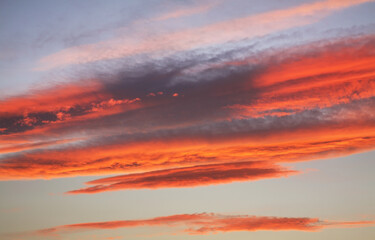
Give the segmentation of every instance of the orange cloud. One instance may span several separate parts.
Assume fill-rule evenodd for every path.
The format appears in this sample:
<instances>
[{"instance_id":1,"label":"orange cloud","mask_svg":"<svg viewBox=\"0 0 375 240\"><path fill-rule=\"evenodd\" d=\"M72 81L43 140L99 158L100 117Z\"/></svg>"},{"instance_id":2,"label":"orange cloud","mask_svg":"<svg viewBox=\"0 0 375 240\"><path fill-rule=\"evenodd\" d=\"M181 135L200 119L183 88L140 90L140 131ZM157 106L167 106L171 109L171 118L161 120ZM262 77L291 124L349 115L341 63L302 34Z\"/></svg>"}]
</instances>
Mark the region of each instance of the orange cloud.
<instances>
[{"instance_id":1,"label":"orange cloud","mask_svg":"<svg viewBox=\"0 0 375 240\"><path fill-rule=\"evenodd\" d=\"M22 96L8 98L0 101L0 116L9 116L17 114L27 114L33 112L45 112L56 111L62 109L68 109L77 104L86 104L106 97L104 92L98 92L101 87L100 82L94 81L89 81L79 84L66 84L52 88L34 91L34 93Z\"/></svg>"},{"instance_id":2,"label":"orange cloud","mask_svg":"<svg viewBox=\"0 0 375 240\"><path fill-rule=\"evenodd\" d=\"M141 98L136 98L130 99L126 98L114 99L110 93L105 91L104 87L99 82L89 81L84 85L79 83L62 85L55 88L37 90L28 95L13 97L0 101L0 125L5 124L6 128L1 128L0 137L5 135L9 142L13 138L17 138L17 134L12 134L19 132L29 131L36 128L35 132L39 134L43 133L47 133L53 129L66 128L66 125L76 125L80 122L98 118L119 113L123 113L141 107ZM28 133L21 134L20 138L24 139Z\"/></svg>"},{"instance_id":3,"label":"orange cloud","mask_svg":"<svg viewBox=\"0 0 375 240\"><path fill-rule=\"evenodd\" d=\"M93 193L125 189L140 189L144 188L151 189L178 187L191 187L208 185L235 182L236 181L244 181L257 180L267 178L277 178L297 173L297 171L288 170L272 164L263 162L240 162L236 163L230 163L206 165L173 169L169 169L135 174L131 174L95 180L87 183L95 186L67 192L70 194Z\"/></svg>"},{"instance_id":4,"label":"orange cloud","mask_svg":"<svg viewBox=\"0 0 375 240\"><path fill-rule=\"evenodd\" d=\"M239 104L229 106L230 108L237 109L242 116L247 117L261 117L267 115L281 116L288 115L308 109L319 108L324 108L339 104L345 104L357 100L370 98L375 96L375 84L373 80L375 76L375 71L373 67L375 60L375 56L371 50L375 40L374 36L367 36L362 38L342 40L326 45L320 46L316 44L302 46L281 51L277 54L273 52L273 56L279 55L284 57L277 57L273 59L274 63L269 65L250 82L248 87L259 89L258 93L259 97L249 105Z\"/></svg>"},{"instance_id":5,"label":"orange cloud","mask_svg":"<svg viewBox=\"0 0 375 240\"><path fill-rule=\"evenodd\" d=\"M75 231L89 229L106 229L127 228L143 226L164 226L173 227L186 226L184 232L191 234L202 234L237 231L258 231L262 230L271 231L314 231L321 230L328 227L332 228L337 227L366 227L375 225L375 221L340 222L335 222L320 220L316 218L298 218L276 217L253 216L245 215L224 215L209 213L201 213L197 214L183 214L139 220L129 220L102 222L84 223L59 226L40 230L33 233L41 236L51 234L61 233L69 231Z\"/></svg>"},{"instance_id":6,"label":"orange cloud","mask_svg":"<svg viewBox=\"0 0 375 240\"><path fill-rule=\"evenodd\" d=\"M364 135L358 127L351 133L353 137L335 136L334 131L327 132L324 128L320 132L313 128L308 132L303 132L300 136L285 132L284 138L279 134L274 135L275 140L257 137L253 141L241 139L229 141L207 143L194 141L148 142L133 144L108 144L90 145L83 147L79 146L66 148L53 149L41 151L27 152L14 156L9 156L0 163L0 179L50 178L59 177L108 174L137 172L162 169L174 167L186 167L204 164L209 164L250 161L288 162L295 161L304 161L338 156L373 149L375 145L375 135ZM344 131L339 127L337 134ZM305 135L312 139L307 141ZM314 140L316 136L320 141ZM322 133L328 134L323 136Z\"/></svg>"}]
</instances>

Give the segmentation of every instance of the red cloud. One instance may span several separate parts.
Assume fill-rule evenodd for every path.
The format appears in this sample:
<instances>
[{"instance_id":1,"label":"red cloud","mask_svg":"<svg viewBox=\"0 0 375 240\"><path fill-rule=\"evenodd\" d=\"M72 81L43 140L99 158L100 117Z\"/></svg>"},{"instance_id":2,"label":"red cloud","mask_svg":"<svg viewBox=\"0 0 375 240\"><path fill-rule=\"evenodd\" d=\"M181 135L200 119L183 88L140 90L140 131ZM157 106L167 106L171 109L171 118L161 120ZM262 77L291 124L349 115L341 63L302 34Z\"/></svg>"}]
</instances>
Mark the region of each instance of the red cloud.
<instances>
[{"instance_id":1,"label":"red cloud","mask_svg":"<svg viewBox=\"0 0 375 240\"><path fill-rule=\"evenodd\" d=\"M263 162L240 162L236 163L232 163L205 165L173 169L162 170L135 174L131 174L95 180L87 183L95 186L67 192L71 194L90 193L96 193L105 191L109 191L125 189L140 189L145 188L152 189L174 187L191 187L209 185L213 184L228 183L236 181L244 181L257 180L267 178L272 178L286 176L297 173L296 171L288 170L272 164Z\"/></svg>"},{"instance_id":2,"label":"red cloud","mask_svg":"<svg viewBox=\"0 0 375 240\"><path fill-rule=\"evenodd\" d=\"M236 231L257 231L261 230L280 231L288 231L292 230L301 231L317 231L325 228L346 227L360 227L373 226L375 221L340 222L335 222L320 220L316 218L298 218L276 217L251 216L247 215L224 215L209 213L202 213L198 214L183 214L139 220L129 220L102 222L85 223L66 225L36 231L34 234L43 235L68 231L74 231L88 229L107 229L126 228L142 226L164 226L173 227L184 226L187 228L183 231L189 234L203 234Z\"/></svg>"}]
</instances>

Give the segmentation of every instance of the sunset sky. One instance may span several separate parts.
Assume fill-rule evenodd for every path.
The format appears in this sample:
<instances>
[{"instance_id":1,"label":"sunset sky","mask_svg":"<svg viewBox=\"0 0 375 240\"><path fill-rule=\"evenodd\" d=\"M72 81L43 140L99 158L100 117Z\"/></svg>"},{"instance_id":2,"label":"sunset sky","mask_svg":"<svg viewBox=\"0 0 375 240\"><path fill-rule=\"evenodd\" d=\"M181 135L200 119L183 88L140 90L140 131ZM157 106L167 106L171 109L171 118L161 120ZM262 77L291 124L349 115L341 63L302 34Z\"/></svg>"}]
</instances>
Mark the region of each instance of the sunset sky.
<instances>
[{"instance_id":1,"label":"sunset sky","mask_svg":"<svg viewBox=\"0 0 375 240\"><path fill-rule=\"evenodd\" d=\"M375 0L128 0L0 0L0 239L11 240L65 239L70 240L169 240L286 239L290 240L375 239Z\"/></svg>"}]
</instances>

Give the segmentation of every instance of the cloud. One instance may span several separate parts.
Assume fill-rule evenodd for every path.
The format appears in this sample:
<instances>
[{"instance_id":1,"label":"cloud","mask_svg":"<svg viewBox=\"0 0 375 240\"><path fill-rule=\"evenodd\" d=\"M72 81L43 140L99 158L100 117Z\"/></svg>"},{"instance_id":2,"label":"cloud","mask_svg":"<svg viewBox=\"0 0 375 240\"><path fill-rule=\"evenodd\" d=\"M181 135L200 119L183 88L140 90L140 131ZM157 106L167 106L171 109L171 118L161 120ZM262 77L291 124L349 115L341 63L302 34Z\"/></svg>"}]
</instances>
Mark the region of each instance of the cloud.
<instances>
[{"instance_id":1,"label":"cloud","mask_svg":"<svg viewBox=\"0 0 375 240\"><path fill-rule=\"evenodd\" d=\"M0 154L0 179L49 178L70 176L137 173L204 165L256 161L265 161L277 163L318 159L344 155L373 149L375 133L374 71L372 65L374 54L371 50L374 43L374 35L365 35L354 38L344 38L321 41L293 47L267 50L259 53L237 49L213 56L192 54L181 58L163 59L156 63L98 78L84 81L86 85L72 83L7 99L1 100L0 143L16 144L11 152ZM52 148L37 144L75 138L82 139L65 145L58 142ZM37 119L28 125L20 124L26 118ZM38 146L24 148L23 143ZM239 59L237 51L243 52ZM205 68L197 69L202 64Z\"/></svg>"},{"instance_id":2,"label":"cloud","mask_svg":"<svg viewBox=\"0 0 375 240\"><path fill-rule=\"evenodd\" d=\"M35 90L31 93L26 94L22 96L12 97L0 101L0 109L1 116L11 116L15 114L26 114L32 112L44 112L56 110L63 108L69 108L77 104L89 103L102 97L105 97L105 93L98 91L101 87L99 82L93 80L83 81L80 83L69 83L57 85L46 89L39 89Z\"/></svg>"},{"instance_id":3,"label":"cloud","mask_svg":"<svg viewBox=\"0 0 375 240\"><path fill-rule=\"evenodd\" d=\"M4 147L0 147L0 154L11 153L18 152L26 150L43 148L52 146L57 145L68 143L80 140L83 140L81 139L61 139L59 140L51 141L33 142L29 143L11 144L5 145Z\"/></svg>"},{"instance_id":4,"label":"cloud","mask_svg":"<svg viewBox=\"0 0 375 240\"><path fill-rule=\"evenodd\" d=\"M30 130L35 126L42 126L50 122L56 122L62 114L69 114L73 121L80 119L86 121L85 115L90 118L89 114L98 109L97 106L106 107L106 113L102 112L104 116L115 115L104 119L97 115L91 115L94 120L89 123L96 130L105 124L118 126L126 118L125 128L130 129L192 124L240 118L289 115L309 109L330 107L339 104L372 97L375 89L372 79L375 73L371 65L375 58L371 49L374 42L374 36L370 35L352 39L348 38L329 42L320 42L279 50L267 51L243 57L234 65L231 59L232 52L202 60L201 56L192 54L191 58L174 61L160 61L161 67L153 65L118 74L112 80L107 78L88 81L75 85L60 86L56 89L39 90L33 94L6 99L0 102L2 119L0 128L5 129L1 134ZM209 63L212 67L194 74L187 73L186 70ZM127 101L126 107L122 108L103 104L110 101ZM26 125L24 119L35 119ZM60 126L66 131L66 124L59 124L56 128ZM199 75L209 80L197 79ZM176 92L179 98L171 98ZM129 114L127 110L137 109Z\"/></svg>"},{"instance_id":5,"label":"cloud","mask_svg":"<svg viewBox=\"0 0 375 240\"><path fill-rule=\"evenodd\" d=\"M210 213L199 213L197 214L183 214L139 220L129 220L101 222L86 223L66 225L45 229L34 232L34 234L45 236L45 235L63 233L69 231L74 231L100 229L105 229L128 228L143 226L150 226L154 227L159 226L178 227L182 226L185 227L184 232L190 234L206 234L237 231L292 231L317 231L325 228L348 227L364 227L373 226L375 223L374 221L340 222L335 222L316 219L318 218L301 218L295 217L291 218L283 217L272 217L241 215L225 215Z\"/></svg>"},{"instance_id":6,"label":"cloud","mask_svg":"<svg viewBox=\"0 0 375 240\"><path fill-rule=\"evenodd\" d=\"M178 187L191 187L227 183L238 181L244 181L257 180L267 178L278 178L283 176L285 177L297 173L297 171L289 170L269 163L261 162L240 162L236 163L231 163L204 165L173 169L169 169L135 174L131 174L95 180L87 183L95 186L67 192L70 194L95 193L106 191L111 191L125 189L140 189L144 188L151 189Z\"/></svg>"},{"instance_id":7,"label":"cloud","mask_svg":"<svg viewBox=\"0 0 375 240\"><path fill-rule=\"evenodd\" d=\"M28 95L9 98L0 102L0 107L1 121L0 126L5 126L0 133L0 135L7 135L18 132L22 132L45 126L49 127L53 124L71 122L81 122L86 120L120 112L125 112L128 110L139 107L139 102L142 100L138 98L130 99L114 99L108 92L104 91L100 83L96 81L84 81L87 85L82 83L78 84L68 84L61 86L57 86L53 88L40 89Z\"/></svg>"},{"instance_id":8,"label":"cloud","mask_svg":"<svg viewBox=\"0 0 375 240\"><path fill-rule=\"evenodd\" d=\"M296 161L304 161L338 156L373 149L375 137L359 137L336 139L326 137L320 141L312 140L305 142L299 141L297 136L293 136L285 132L283 144L280 139L272 144L264 143L265 139L260 136L254 140L240 143L235 140L231 143L227 141L207 144L203 142L194 144L187 142L146 142L141 144L97 145L83 147L70 145L65 148L51 149L46 149L42 151L25 152L3 158L0 167L0 179L16 179L49 178L75 176L128 173L184 167L212 164L249 161L265 161L278 163ZM301 134L300 138L306 134L312 138L327 131L318 132L313 129L309 132ZM361 135L359 128L352 133ZM290 142L290 138L296 138L295 142ZM339 134L342 128L335 132ZM330 134L335 135L331 130Z\"/></svg>"},{"instance_id":9,"label":"cloud","mask_svg":"<svg viewBox=\"0 0 375 240\"><path fill-rule=\"evenodd\" d=\"M68 48L42 58L35 70L47 70L63 66L74 64L79 64L126 57L141 54L158 54L167 55L174 52L190 50L208 45L220 44L232 41L236 41L246 38L252 38L291 28L305 25L313 23L332 13L341 9L367 2L371 2L371 0L326 0L294 6L286 9L276 10L249 16L242 18L234 19L209 25L177 32L163 34L139 40L132 40L119 38L96 43ZM188 13L183 11L175 16Z\"/></svg>"}]
</instances>

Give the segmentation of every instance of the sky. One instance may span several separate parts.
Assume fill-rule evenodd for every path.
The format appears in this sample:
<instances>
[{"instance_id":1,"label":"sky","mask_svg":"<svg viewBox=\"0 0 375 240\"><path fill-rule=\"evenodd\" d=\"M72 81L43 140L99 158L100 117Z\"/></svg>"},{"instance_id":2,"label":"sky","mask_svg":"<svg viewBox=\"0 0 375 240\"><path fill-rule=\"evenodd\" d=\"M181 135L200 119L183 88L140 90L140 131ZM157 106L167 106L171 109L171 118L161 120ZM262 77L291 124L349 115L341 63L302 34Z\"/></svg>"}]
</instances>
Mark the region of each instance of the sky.
<instances>
[{"instance_id":1,"label":"sky","mask_svg":"<svg viewBox=\"0 0 375 240\"><path fill-rule=\"evenodd\" d=\"M323 239L375 239L375 124L375 0L209 0L205 1L191 0L108 0L51 1L43 0L0 0L0 238L6 240L50 239L87 240L133 239L138 240L199 239Z\"/></svg>"}]
</instances>

